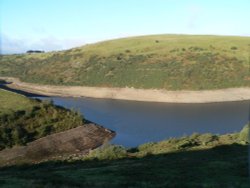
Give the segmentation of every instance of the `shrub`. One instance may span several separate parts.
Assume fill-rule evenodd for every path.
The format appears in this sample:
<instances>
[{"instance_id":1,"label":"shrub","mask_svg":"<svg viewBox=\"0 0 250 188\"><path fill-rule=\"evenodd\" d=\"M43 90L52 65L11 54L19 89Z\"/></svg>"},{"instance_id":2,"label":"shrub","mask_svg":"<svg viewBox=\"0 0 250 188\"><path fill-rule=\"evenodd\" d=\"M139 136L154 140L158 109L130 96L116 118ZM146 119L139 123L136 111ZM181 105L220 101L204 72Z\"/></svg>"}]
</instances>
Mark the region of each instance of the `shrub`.
<instances>
[{"instance_id":1,"label":"shrub","mask_svg":"<svg viewBox=\"0 0 250 188\"><path fill-rule=\"evenodd\" d=\"M192 140L189 140L188 136L187 138L185 138L181 140L177 143L175 147L178 149L190 148L191 147L198 146L199 145L196 141Z\"/></svg>"},{"instance_id":2,"label":"shrub","mask_svg":"<svg viewBox=\"0 0 250 188\"><path fill-rule=\"evenodd\" d=\"M200 141L202 145L207 145L211 144L211 142L218 140L218 136L214 135L210 134L212 133L206 133L208 134L203 134L199 136L199 141Z\"/></svg>"},{"instance_id":3,"label":"shrub","mask_svg":"<svg viewBox=\"0 0 250 188\"><path fill-rule=\"evenodd\" d=\"M157 143L151 142L147 143L146 143L138 146L138 150L141 152L142 151L146 151L152 149L152 147Z\"/></svg>"},{"instance_id":4,"label":"shrub","mask_svg":"<svg viewBox=\"0 0 250 188\"><path fill-rule=\"evenodd\" d=\"M12 134L12 138L13 144L18 145L22 145L26 143L28 141L27 132L22 126L23 125L16 125L15 129L13 129Z\"/></svg>"},{"instance_id":5,"label":"shrub","mask_svg":"<svg viewBox=\"0 0 250 188\"><path fill-rule=\"evenodd\" d=\"M117 60L122 60L122 58L123 57L119 56L118 55Z\"/></svg>"},{"instance_id":6,"label":"shrub","mask_svg":"<svg viewBox=\"0 0 250 188\"><path fill-rule=\"evenodd\" d=\"M203 51L206 50L200 47L194 46L192 46L188 48L190 49L188 50L193 51Z\"/></svg>"},{"instance_id":7,"label":"shrub","mask_svg":"<svg viewBox=\"0 0 250 188\"><path fill-rule=\"evenodd\" d=\"M123 146L117 145L104 144L104 145L94 150L90 151L90 153L84 158L87 159L91 159L106 160L110 160L119 159L123 158L127 156L127 152L125 148Z\"/></svg>"},{"instance_id":8,"label":"shrub","mask_svg":"<svg viewBox=\"0 0 250 188\"><path fill-rule=\"evenodd\" d=\"M198 138L201 134L200 133L196 133L196 132L192 134L189 138L193 140Z\"/></svg>"},{"instance_id":9,"label":"shrub","mask_svg":"<svg viewBox=\"0 0 250 188\"><path fill-rule=\"evenodd\" d=\"M250 123L246 125L245 125L241 131L239 135L239 141L247 143L249 143L250 139L249 137L250 137L249 131L250 127Z\"/></svg>"},{"instance_id":10,"label":"shrub","mask_svg":"<svg viewBox=\"0 0 250 188\"><path fill-rule=\"evenodd\" d=\"M230 50L237 50L238 48L234 46L230 48L232 49Z\"/></svg>"}]
</instances>

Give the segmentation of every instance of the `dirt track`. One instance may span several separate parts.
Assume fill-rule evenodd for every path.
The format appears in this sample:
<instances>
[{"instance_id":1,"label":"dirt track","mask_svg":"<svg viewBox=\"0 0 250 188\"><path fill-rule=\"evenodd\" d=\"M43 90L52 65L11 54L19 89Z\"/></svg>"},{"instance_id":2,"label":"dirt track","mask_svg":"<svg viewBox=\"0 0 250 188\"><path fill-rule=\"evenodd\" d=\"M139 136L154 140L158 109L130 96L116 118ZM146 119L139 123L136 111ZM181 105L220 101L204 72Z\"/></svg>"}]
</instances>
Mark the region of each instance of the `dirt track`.
<instances>
[{"instance_id":1,"label":"dirt track","mask_svg":"<svg viewBox=\"0 0 250 188\"><path fill-rule=\"evenodd\" d=\"M42 85L22 82L16 78L12 78L0 77L2 79L12 83L7 85L8 87L29 92L37 94L41 94L51 96L83 97L102 98L112 99L131 100L139 101L158 102L181 103L207 103L216 102L237 101L250 100L250 88L234 88L214 90L190 91L173 91L150 89L145 89L123 88L112 88L96 87L74 86L62 86Z\"/></svg>"}]
</instances>

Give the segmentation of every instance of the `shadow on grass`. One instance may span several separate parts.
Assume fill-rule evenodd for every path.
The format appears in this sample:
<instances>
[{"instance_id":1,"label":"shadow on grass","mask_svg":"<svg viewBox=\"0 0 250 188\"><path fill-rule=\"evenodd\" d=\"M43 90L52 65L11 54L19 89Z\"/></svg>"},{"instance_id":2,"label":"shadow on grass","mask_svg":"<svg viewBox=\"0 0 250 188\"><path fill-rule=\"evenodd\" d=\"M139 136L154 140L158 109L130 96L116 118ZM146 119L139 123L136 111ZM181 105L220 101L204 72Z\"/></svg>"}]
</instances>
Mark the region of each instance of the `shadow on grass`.
<instances>
[{"instance_id":1,"label":"shadow on grass","mask_svg":"<svg viewBox=\"0 0 250 188\"><path fill-rule=\"evenodd\" d=\"M33 93L20 90L11 88L6 85L11 83L10 82L2 81L0 79L0 89L4 89L8 91L9 91L23 95L27 97L47 97L49 96L39 94L35 94Z\"/></svg>"},{"instance_id":2,"label":"shadow on grass","mask_svg":"<svg viewBox=\"0 0 250 188\"><path fill-rule=\"evenodd\" d=\"M7 167L0 169L0 187L25 187L29 186L36 187L42 186L49 187L85 187L89 186L94 187L183 187L249 187L248 160L248 146L234 144L219 146L208 150L186 151L181 151L176 153L172 153L156 155L152 155L141 158L126 158L112 161L106 160L100 161L96 160L88 161L80 161L68 162L64 161L52 162L47 162L35 165L27 165Z\"/></svg>"}]
</instances>

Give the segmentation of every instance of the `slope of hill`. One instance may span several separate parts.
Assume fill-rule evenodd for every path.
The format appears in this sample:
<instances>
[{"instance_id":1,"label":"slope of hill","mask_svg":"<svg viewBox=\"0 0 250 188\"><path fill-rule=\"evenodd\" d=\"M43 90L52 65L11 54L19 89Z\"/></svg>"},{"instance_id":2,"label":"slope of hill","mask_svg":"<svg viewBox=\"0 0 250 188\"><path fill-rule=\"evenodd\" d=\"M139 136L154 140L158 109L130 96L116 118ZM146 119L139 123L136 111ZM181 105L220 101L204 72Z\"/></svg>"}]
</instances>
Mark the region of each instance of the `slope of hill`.
<instances>
[{"instance_id":1,"label":"slope of hill","mask_svg":"<svg viewBox=\"0 0 250 188\"><path fill-rule=\"evenodd\" d=\"M0 89L0 115L5 114L6 114L10 113L14 111L25 110L30 110L37 104L39 103L34 100L32 100L22 95L17 94L12 92L10 92L6 90Z\"/></svg>"},{"instance_id":2,"label":"slope of hill","mask_svg":"<svg viewBox=\"0 0 250 188\"><path fill-rule=\"evenodd\" d=\"M22 162L35 162L48 159L53 157L64 156L81 152L86 152L101 145L115 136L115 133L109 130L83 119L83 116L76 112L54 105L49 101L43 101L30 99L22 95L1 89L0 90L0 165L14 164Z\"/></svg>"},{"instance_id":3,"label":"slope of hill","mask_svg":"<svg viewBox=\"0 0 250 188\"><path fill-rule=\"evenodd\" d=\"M63 131L80 126L84 124L84 119L79 113L68 110L61 107L54 106L50 101L46 101L42 102L37 100L27 98L24 96L0 89L0 150L5 148L12 147L16 145L24 145L27 143L47 135Z\"/></svg>"},{"instance_id":4,"label":"slope of hill","mask_svg":"<svg viewBox=\"0 0 250 188\"><path fill-rule=\"evenodd\" d=\"M19 145L25 145L28 143L43 137L68 130L73 128L80 127L84 125L82 133L86 132L90 132L91 137L96 137L94 142L97 146L106 139L110 139L115 135L110 131L108 131L104 128L91 124L87 121L83 119L83 116L76 112L57 106L53 105L50 101L41 101L27 98L27 97L1 89L0 90L0 150L13 147ZM88 141L82 143L87 147L91 145L91 149L95 145ZM50 141L49 143L45 144L47 147L54 142ZM57 144L58 147L63 151L62 147ZM61 144L66 141L60 141ZM85 138L87 139L89 137L84 136ZM98 141L98 135L100 136ZM77 134L72 134L72 136Z\"/></svg>"},{"instance_id":5,"label":"slope of hill","mask_svg":"<svg viewBox=\"0 0 250 188\"><path fill-rule=\"evenodd\" d=\"M126 38L102 42L64 51L38 54L6 55L1 56L0 63L0 76L19 77L22 81L42 84L61 85L95 86L102 87L130 87L147 89L151 88L173 90L191 90L214 89L237 87L250 87L249 63L250 43L250 37L210 36L170 35L153 35L149 36Z\"/></svg>"}]
</instances>

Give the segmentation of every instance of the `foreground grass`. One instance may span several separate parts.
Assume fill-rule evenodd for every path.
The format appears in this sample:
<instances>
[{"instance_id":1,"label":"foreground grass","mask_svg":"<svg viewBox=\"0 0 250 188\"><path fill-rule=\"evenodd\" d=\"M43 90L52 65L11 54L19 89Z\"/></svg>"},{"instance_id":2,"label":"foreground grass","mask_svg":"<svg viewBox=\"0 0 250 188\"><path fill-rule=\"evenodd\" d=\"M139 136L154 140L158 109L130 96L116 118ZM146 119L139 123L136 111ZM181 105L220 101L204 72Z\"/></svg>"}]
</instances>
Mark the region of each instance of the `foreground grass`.
<instances>
[{"instance_id":1,"label":"foreground grass","mask_svg":"<svg viewBox=\"0 0 250 188\"><path fill-rule=\"evenodd\" d=\"M240 133L219 136L207 134L203 135L195 134L191 136L178 139L172 139L156 143L150 143L142 145L137 148L133 148L128 150L120 146L105 146L90 153L87 157L75 159L73 158L63 161L42 163L37 165L26 165L0 168L0 186L5 187L100 187L201 187L249 187L248 160L248 145L246 145L249 132L249 125Z\"/></svg>"},{"instance_id":2,"label":"foreground grass","mask_svg":"<svg viewBox=\"0 0 250 188\"><path fill-rule=\"evenodd\" d=\"M187 151L149 156L141 158L127 158L118 160L90 161L62 162L48 163L37 165L14 167L5 168L0 170L0 183L1 187L86 187L162 187L166 186L169 187L249 187L248 165L247 160L248 159L247 146L235 145L228 145L226 146L220 146L209 150Z\"/></svg>"},{"instance_id":3,"label":"foreground grass","mask_svg":"<svg viewBox=\"0 0 250 188\"><path fill-rule=\"evenodd\" d=\"M161 89L176 90L185 89L192 90L213 89L235 87L250 87L249 67L250 37L203 36L173 35L155 35L153 36L135 37L109 41L94 44L59 52L52 52L40 54L7 55L1 56L0 63L0 76L8 76L21 78L22 81L44 84L93 86L118 87L153 88Z\"/></svg>"}]
</instances>

